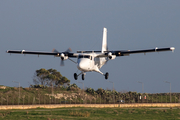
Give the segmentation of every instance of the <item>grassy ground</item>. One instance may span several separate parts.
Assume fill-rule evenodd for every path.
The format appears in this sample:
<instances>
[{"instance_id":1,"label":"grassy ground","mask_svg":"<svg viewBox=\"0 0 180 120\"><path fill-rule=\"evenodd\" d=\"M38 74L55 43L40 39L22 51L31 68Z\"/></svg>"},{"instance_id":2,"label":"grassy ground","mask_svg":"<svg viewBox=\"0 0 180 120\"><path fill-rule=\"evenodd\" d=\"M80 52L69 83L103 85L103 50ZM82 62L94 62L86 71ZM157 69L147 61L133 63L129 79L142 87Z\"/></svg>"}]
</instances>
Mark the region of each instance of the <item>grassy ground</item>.
<instances>
[{"instance_id":1,"label":"grassy ground","mask_svg":"<svg viewBox=\"0 0 180 120\"><path fill-rule=\"evenodd\" d=\"M172 119L180 119L180 109L178 108L152 108L135 108L137 109L131 108L126 109L118 108L62 108L60 109L41 109L21 110L16 110L0 111L0 119L11 120L11 119L16 120L23 120L27 119L34 120L79 120L83 119L92 120L121 120L125 119L138 120L142 120L151 119L156 120L161 119L159 120Z\"/></svg>"}]
</instances>

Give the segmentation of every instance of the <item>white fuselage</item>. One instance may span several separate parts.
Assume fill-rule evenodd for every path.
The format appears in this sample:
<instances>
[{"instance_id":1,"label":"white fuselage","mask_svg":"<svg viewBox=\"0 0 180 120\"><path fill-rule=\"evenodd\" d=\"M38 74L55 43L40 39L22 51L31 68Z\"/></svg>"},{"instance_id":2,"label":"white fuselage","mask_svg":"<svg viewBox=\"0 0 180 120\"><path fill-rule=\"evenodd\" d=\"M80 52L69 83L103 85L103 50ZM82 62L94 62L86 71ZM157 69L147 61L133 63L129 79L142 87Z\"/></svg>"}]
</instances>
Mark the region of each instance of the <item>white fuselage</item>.
<instances>
[{"instance_id":1,"label":"white fuselage","mask_svg":"<svg viewBox=\"0 0 180 120\"><path fill-rule=\"evenodd\" d=\"M93 71L98 72L102 74L99 70L107 61L108 59L108 57L95 57L98 55L95 53L91 53L89 54L82 54L78 56L77 64L78 62L77 68L83 72L89 72Z\"/></svg>"}]
</instances>

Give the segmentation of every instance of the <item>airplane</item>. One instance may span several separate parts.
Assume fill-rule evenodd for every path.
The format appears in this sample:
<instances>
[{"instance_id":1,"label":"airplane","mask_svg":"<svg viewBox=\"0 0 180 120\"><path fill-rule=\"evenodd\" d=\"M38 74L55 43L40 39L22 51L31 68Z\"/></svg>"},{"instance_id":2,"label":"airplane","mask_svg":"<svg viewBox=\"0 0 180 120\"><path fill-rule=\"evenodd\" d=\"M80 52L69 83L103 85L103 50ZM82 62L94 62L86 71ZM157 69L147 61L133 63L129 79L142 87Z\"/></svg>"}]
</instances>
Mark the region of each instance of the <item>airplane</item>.
<instances>
[{"instance_id":1,"label":"airplane","mask_svg":"<svg viewBox=\"0 0 180 120\"><path fill-rule=\"evenodd\" d=\"M175 48L174 47L166 48L160 48L156 47L155 49L137 50L132 50L134 51L128 50L108 50L107 41L107 28L103 28L102 46L101 51L77 51L77 53L72 53L72 51L70 48L67 50L63 52L59 52L55 49L54 48L52 52L41 52L35 51L17 50L9 50L5 51L8 53L25 54L34 54L39 56L40 55L51 55L56 57L60 57L61 61L61 66L64 66L64 60L66 60L68 59L73 62L77 64L77 68L82 72L78 74L76 73L74 73L74 79L77 80L78 78L78 76L82 75L82 81L83 79L84 81L86 72L96 72L101 74L105 76L105 79L108 79L109 75L109 72L103 73L100 71L100 68L104 65L110 60L112 60L116 58L117 57L125 56L129 56L130 54L143 53L145 54L151 52L155 52L170 51L174 52ZM70 58L77 58L77 62L76 62Z\"/></svg>"}]
</instances>

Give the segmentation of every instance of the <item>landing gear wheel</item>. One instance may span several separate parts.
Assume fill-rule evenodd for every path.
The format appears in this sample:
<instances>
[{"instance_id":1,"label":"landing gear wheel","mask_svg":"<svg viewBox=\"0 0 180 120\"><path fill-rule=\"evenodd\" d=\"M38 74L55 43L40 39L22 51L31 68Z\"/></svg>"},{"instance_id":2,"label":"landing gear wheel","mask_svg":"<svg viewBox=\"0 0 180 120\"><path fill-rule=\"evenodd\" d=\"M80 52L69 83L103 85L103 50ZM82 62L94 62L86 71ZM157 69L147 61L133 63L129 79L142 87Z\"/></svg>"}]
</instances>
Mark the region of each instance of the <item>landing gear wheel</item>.
<instances>
[{"instance_id":1,"label":"landing gear wheel","mask_svg":"<svg viewBox=\"0 0 180 120\"><path fill-rule=\"evenodd\" d=\"M78 77L76 73L74 73L74 78L76 81Z\"/></svg>"},{"instance_id":2,"label":"landing gear wheel","mask_svg":"<svg viewBox=\"0 0 180 120\"><path fill-rule=\"evenodd\" d=\"M108 79L109 74L108 71L105 75L105 79Z\"/></svg>"},{"instance_id":3,"label":"landing gear wheel","mask_svg":"<svg viewBox=\"0 0 180 120\"><path fill-rule=\"evenodd\" d=\"M85 75L83 73L82 75L82 80L86 79L85 78Z\"/></svg>"}]
</instances>

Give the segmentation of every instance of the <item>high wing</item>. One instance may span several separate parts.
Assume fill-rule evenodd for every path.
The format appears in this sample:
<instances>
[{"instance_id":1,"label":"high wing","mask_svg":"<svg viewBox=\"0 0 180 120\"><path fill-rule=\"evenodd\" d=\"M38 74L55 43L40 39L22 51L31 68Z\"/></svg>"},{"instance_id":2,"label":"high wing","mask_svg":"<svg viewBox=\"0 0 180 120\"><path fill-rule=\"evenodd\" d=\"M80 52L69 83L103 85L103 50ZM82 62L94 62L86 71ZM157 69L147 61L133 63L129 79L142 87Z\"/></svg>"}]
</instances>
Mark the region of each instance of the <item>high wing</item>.
<instances>
[{"instance_id":1,"label":"high wing","mask_svg":"<svg viewBox=\"0 0 180 120\"><path fill-rule=\"evenodd\" d=\"M50 55L58 57L62 57L62 55L69 57L78 57L78 54L66 52L60 52L56 51L52 52L45 52L33 51L19 50L20 51L16 50L8 50L5 52L9 53L22 54L27 54L42 55Z\"/></svg>"},{"instance_id":2,"label":"high wing","mask_svg":"<svg viewBox=\"0 0 180 120\"><path fill-rule=\"evenodd\" d=\"M154 49L149 49L143 50L139 50L129 51L131 50L123 51L109 51L113 54L111 55L122 56L127 56L131 54L142 53L146 54L144 53L154 52L158 52L169 51L173 51L176 49L174 47L166 48L157 48L157 47Z\"/></svg>"},{"instance_id":3,"label":"high wing","mask_svg":"<svg viewBox=\"0 0 180 120\"><path fill-rule=\"evenodd\" d=\"M158 48L152 49L140 50L136 50L130 51L132 50L125 50L127 51L123 50L110 51L106 51L103 53L98 54L97 57L106 57L111 55L120 56L129 56L131 54L143 53L156 52L170 51L174 51L176 49L173 47L169 47L171 48ZM18 50L9 50L5 51L8 53L23 54L27 54L42 55L50 55L58 57L62 57L62 53L65 56L74 58L78 57L79 53L92 53L92 51L77 51L77 53L64 52L59 52L55 50L54 52L44 52L34 51ZM99 51L93 51L93 52L97 53L95 52L101 52Z\"/></svg>"},{"instance_id":4,"label":"high wing","mask_svg":"<svg viewBox=\"0 0 180 120\"><path fill-rule=\"evenodd\" d=\"M143 53L146 54L144 53L154 52L158 52L169 51L173 51L176 49L174 47L166 48L158 48L156 47L155 49L151 49L141 50L132 50L134 51L128 50L122 50L108 51L103 52L105 53L98 54L97 58L98 57L109 57L113 55L118 56L129 56L131 54Z\"/></svg>"}]
</instances>

